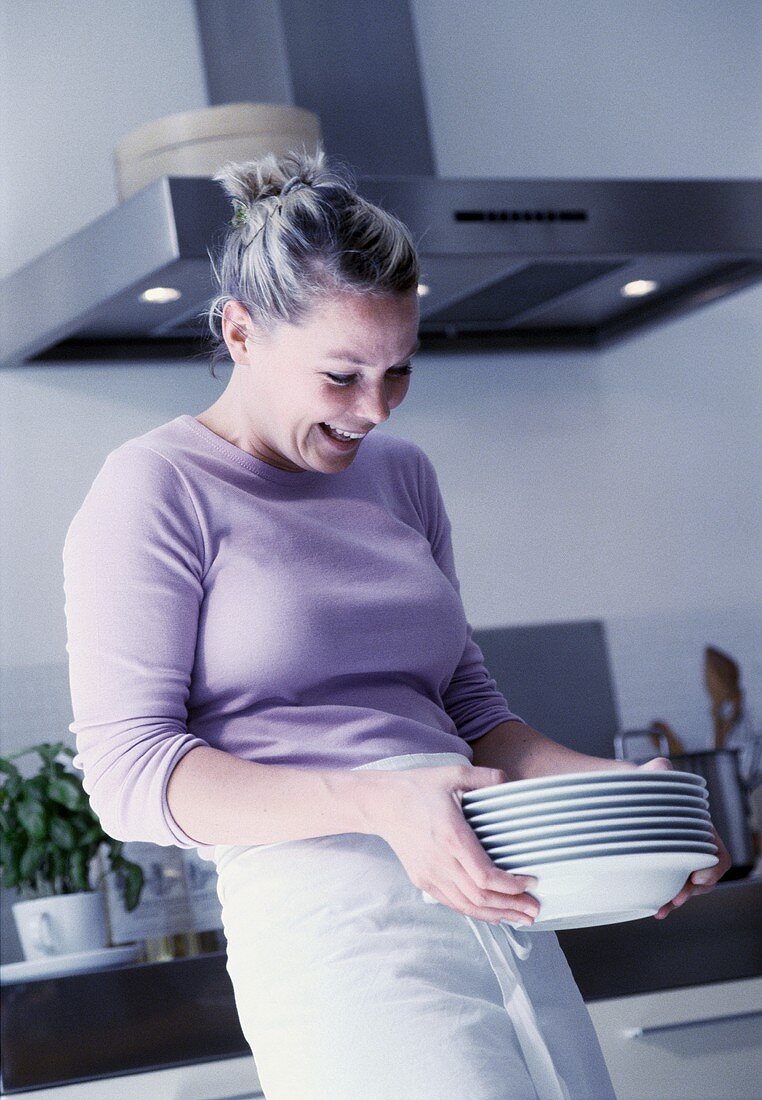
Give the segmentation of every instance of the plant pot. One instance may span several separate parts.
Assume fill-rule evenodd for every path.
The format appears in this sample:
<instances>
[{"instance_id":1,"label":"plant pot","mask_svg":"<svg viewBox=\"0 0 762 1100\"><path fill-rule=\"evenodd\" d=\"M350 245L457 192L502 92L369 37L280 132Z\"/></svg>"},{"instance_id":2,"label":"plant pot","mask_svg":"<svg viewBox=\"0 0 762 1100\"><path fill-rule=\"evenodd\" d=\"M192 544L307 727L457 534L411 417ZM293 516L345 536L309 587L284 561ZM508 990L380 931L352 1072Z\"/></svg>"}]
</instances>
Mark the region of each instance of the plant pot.
<instances>
[{"instance_id":1,"label":"plant pot","mask_svg":"<svg viewBox=\"0 0 762 1100\"><path fill-rule=\"evenodd\" d=\"M109 935L103 893L99 890L38 898L14 903L12 909L17 930L26 961L53 956L73 954L94 950L108 946Z\"/></svg>"}]
</instances>

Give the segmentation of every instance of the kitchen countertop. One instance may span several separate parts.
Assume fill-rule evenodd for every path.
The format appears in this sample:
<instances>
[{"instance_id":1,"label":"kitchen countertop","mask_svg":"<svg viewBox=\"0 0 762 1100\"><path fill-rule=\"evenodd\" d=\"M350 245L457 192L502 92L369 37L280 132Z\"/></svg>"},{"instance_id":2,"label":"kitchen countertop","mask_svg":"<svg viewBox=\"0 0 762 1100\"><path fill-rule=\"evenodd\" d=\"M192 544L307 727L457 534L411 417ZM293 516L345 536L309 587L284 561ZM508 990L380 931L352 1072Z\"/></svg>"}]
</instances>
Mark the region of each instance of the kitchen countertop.
<instances>
[{"instance_id":1,"label":"kitchen countertop","mask_svg":"<svg viewBox=\"0 0 762 1100\"><path fill-rule=\"evenodd\" d=\"M195 957L6 985L0 988L0 1038L2 1053L0 1095L30 1089L251 1054L239 1026L224 951ZM697 896L661 922L651 918L614 925L562 931L556 933L586 1002L762 975L762 876L722 883L710 893Z\"/></svg>"},{"instance_id":2,"label":"kitchen countertop","mask_svg":"<svg viewBox=\"0 0 762 1100\"><path fill-rule=\"evenodd\" d=\"M652 917L614 925L559 931L557 937L586 1002L680 988L701 984L762 976L762 876L723 882L709 893L692 897L687 903L659 921Z\"/></svg>"}]
</instances>

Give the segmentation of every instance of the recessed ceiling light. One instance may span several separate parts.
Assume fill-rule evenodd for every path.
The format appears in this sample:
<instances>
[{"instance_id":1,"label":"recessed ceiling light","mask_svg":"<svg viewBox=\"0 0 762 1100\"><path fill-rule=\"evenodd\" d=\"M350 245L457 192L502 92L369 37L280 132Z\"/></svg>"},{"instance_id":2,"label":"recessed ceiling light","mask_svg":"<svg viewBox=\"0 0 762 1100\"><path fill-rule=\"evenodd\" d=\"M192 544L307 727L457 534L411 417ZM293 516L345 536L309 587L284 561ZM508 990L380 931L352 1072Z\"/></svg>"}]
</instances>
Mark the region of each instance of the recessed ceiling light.
<instances>
[{"instance_id":1,"label":"recessed ceiling light","mask_svg":"<svg viewBox=\"0 0 762 1100\"><path fill-rule=\"evenodd\" d=\"M146 302L162 304L177 300L181 297L181 292L175 288L158 286L150 288L140 294L140 300Z\"/></svg>"},{"instance_id":2,"label":"recessed ceiling light","mask_svg":"<svg viewBox=\"0 0 762 1100\"><path fill-rule=\"evenodd\" d=\"M623 296L632 297L644 296L657 290L659 286L658 282L650 280L641 279L629 282L620 289Z\"/></svg>"}]
</instances>

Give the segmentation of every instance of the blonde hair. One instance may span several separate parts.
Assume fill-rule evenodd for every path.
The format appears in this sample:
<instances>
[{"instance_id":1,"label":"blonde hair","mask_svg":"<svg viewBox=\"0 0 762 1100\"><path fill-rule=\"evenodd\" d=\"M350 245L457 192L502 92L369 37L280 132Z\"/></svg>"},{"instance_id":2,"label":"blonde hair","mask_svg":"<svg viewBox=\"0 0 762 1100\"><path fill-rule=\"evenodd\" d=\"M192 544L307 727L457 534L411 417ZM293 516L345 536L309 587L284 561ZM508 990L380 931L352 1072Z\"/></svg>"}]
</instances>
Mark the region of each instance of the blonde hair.
<instances>
[{"instance_id":1,"label":"blonde hair","mask_svg":"<svg viewBox=\"0 0 762 1100\"><path fill-rule=\"evenodd\" d=\"M254 325L266 333L281 322L297 324L306 319L320 300L338 293L382 295L403 294L417 287L420 275L420 263L410 231L399 219L358 195L351 170L332 159L330 164L321 145L313 155L305 150L279 155L270 153L250 162L224 164L214 177L232 200L235 213L217 258L209 254L218 291L205 313L215 343L209 367L213 378L215 365L228 357L221 324L225 303L234 299L246 307Z\"/></svg>"}]
</instances>

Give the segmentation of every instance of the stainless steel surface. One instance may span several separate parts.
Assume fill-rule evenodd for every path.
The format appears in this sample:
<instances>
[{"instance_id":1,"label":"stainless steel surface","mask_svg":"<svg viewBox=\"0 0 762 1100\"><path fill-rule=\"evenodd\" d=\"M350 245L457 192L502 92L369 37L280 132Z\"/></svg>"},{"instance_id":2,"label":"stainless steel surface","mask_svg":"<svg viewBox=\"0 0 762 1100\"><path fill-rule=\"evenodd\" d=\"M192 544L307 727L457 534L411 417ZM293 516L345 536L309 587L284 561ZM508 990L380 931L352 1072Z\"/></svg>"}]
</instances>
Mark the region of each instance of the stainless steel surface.
<instances>
[{"instance_id":1,"label":"stainless steel surface","mask_svg":"<svg viewBox=\"0 0 762 1100\"><path fill-rule=\"evenodd\" d=\"M699 306L762 279L762 182L739 180L512 180L360 177L357 186L365 196L401 217L419 243L424 281L431 291L421 299L421 335L424 348L549 347L601 347L629 332ZM36 359L133 358L204 354L205 308L213 292L207 248L215 249L229 222L230 207L219 185L207 178L164 177L0 283L0 366ZM655 277L663 288L650 299L624 299L619 288L635 277ZM162 305L140 302L140 292L155 285L177 287L183 297Z\"/></svg>"},{"instance_id":2,"label":"stainless steel surface","mask_svg":"<svg viewBox=\"0 0 762 1100\"><path fill-rule=\"evenodd\" d=\"M245 0L216 0L214 6L198 2L197 13L211 105L242 100L284 102L284 95L319 116L327 150L355 167L361 194L398 215L409 226L422 257L421 339L424 347L441 351L598 349L762 281L762 181L751 179L510 179L436 178L426 107L426 86L417 56L409 0L391 0L381 20L374 0L274 0L265 13ZM184 180L166 176L0 283L0 366L45 360L184 358L206 355L204 310L213 293L207 249L228 225L232 212L220 186L208 179ZM176 287L183 297L166 305L140 303L139 292L156 285ZM658 281L659 290L642 298L623 297L621 287L635 278Z\"/></svg>"},{"instance_id":3,"label":"stainless steel surface","mask_svg":"<svg viewBox=\"0 0 762 1100\"><path fill-rule=\"evenodd\" d=\"M720 1014L694 1019L688 1019L667 1024L644 1026L625 1030L623 1034L629 1039L644 1037L683 1028L699 1027L703 1025L709 1025L721 1021L725 1022L735 1020L748 1019L762 1015L762 1013L755 1011L750 1011L726 1015Z\"/></svg>"},{"instance_id":4,"label":"stainless steel surface","mask_svg":"<svg viewBox=\"0 0 762 1100\"><path fill-rule=\"evenodd\" d=\"M752 871L755 863L754 843L750 822L751 814L747 791L739 771L739 749L720 749L671 755L663 751L659 755L668 756L675 769L689 771L703 777L706 782L712 821L730 854L732 866L723 878L744 877ZM651 751L644 757L629 754L628 749L637 738L652 737L651 730L631 730L620 733L614 740L616 759L633 759L636 763L652 758L655 754Z\"/></svg>"}]
</instances>

